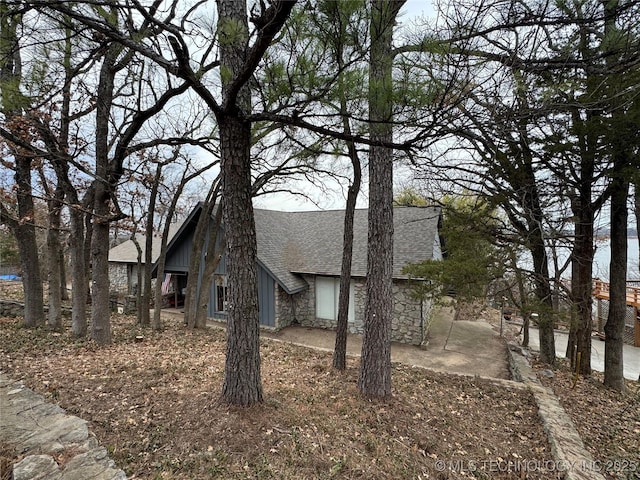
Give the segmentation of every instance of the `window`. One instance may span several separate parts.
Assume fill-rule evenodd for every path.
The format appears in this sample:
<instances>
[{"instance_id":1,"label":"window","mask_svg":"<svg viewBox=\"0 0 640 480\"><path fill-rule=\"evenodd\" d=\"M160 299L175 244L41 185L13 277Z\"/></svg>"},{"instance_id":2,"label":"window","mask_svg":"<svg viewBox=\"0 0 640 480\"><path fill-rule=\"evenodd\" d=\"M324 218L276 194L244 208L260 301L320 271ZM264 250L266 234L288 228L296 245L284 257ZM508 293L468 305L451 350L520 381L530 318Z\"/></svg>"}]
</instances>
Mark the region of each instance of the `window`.
<instances>
[{"instance_id":1,"label":"window","mask_svg":"<svg viewBox=\"0 0 640 480\"><path fill-rule=\"evenodd\" d=\"M226 276L220 275L215 275L214 279L215 283L215 297L216 301L215 308L216 312L226 312L227 294L227 283Z\"/></svg>"},{"instance_id":2,"label":"window","mask_svg":"<svg viewBox=\"0 0 640 480\"><path fill-rule=\"evenodd\" d=\"M319 275L316 279L316 317L333 321L337 320L340 285L340 279L332 277L321 277ZM348 320L351 324L354 320L354 316L355 304L353 283L350 286Z\"/></svg>"}]
</instances>

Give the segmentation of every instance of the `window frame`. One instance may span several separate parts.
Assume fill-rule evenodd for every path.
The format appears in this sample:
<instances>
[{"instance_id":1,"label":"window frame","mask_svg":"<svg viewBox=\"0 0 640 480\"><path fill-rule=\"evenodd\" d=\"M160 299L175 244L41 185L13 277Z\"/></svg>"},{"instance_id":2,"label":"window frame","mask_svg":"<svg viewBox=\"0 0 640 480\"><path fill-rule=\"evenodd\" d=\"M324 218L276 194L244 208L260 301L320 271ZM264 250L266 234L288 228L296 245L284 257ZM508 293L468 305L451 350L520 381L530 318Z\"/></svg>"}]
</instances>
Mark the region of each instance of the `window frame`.
<instances>
[{"instance_id":1,"label":"window frame","mask_svg":"<svg viewBox=\"0 0 640 480\"><path fill-rule=\"evenodd\" d=\"M340 277L321 276L317 275L315 281L315 314L316 318L326 320L337 321L338 313L339 296L340 288ZM355 293L353 280L350 281L349 304L348 323L351 324L355 322ZM330 316L325 312L332 310ZM327 306L333 304L333 309ZM319 285L324 284L322 288Z\"/></svg>"}]
</instances>

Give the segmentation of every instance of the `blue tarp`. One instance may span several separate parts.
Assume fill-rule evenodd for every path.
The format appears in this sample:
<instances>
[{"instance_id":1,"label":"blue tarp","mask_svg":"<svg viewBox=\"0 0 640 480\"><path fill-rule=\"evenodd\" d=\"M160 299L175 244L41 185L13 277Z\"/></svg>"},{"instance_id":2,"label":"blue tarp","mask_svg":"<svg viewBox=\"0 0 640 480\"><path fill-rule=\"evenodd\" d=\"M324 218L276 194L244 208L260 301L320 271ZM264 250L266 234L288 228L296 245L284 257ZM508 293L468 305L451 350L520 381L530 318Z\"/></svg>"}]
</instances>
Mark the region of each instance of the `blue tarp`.
<instances>
[{"instance_id":1,"label":"blue tarp","mask_svg":"<svg viewBox=\"0 0 640 480\"><path fill-rule=\"evenodd\" d=\"M12 274L10 275L0 275L0 280L20 280L20 277L17 275Z\"/></svg>"}]
</instances>

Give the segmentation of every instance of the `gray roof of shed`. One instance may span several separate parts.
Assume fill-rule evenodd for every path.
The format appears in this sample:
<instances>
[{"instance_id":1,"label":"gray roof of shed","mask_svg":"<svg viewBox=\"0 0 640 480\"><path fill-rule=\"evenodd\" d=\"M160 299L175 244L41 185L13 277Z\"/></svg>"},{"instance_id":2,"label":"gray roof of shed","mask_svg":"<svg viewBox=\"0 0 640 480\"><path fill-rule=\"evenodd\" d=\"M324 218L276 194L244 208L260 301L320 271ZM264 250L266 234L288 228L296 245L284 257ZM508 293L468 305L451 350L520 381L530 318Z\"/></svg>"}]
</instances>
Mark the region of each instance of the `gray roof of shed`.
<instances>
[{"instance_id":1,"label":"gray roof of shed","mask_svg":"<svg viewBox=\"0 0 640 480\"><path fill-rule=\"evenodd\" d=\"M115 263L137 263L137 249L133 240L129 239L110 249L108 261ZM160 253L161 241L161 235L159 234L153 236L152 243L152 262L157 262ZM136 238L142 250L142 261L144 262L146 239L146 235L137 234ZM182 226L179 222L175 224L172 224L169 231L168 244Z\"/></svg>"},{"instance_id":2,"label":"gray roof of shed","mask_svg":"<svg viewBox=\"0 0 640 480\"><path fill-rule=\"evenodd\" d=\"M344 210L297 212L285 212L256 209L255 215L259 261L273 274L287 291L292 292L298 291L306 287L306 282L298 274L305 273L319 275L340 276L342 253ZM433 258L433 248L441 211L439 207L394 207L394 245L393 274L394 278L407 278L400 270L408 263L415 263ZM352 270L352 276L366 277L368 214L368 209L357 209L354 218L354 236Z\"/></svg>"}]
</instances>

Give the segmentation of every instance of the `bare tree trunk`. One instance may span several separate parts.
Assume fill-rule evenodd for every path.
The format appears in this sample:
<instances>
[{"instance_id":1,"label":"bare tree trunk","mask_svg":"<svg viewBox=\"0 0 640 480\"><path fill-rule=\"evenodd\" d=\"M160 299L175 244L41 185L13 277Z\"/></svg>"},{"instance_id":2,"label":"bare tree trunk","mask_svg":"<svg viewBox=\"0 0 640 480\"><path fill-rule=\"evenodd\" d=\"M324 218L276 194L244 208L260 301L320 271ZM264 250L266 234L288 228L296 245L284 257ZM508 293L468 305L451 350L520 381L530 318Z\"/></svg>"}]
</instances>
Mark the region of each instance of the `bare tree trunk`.
<instances>
[{"instance_id":1,"label":"bare tree trunk","mask_svg":"<svg viewBox=\"0 0 640 480\"><path fill-rule=\"evenodd\" d=\"M571 301L570 320L567 346L565 354L565 357L569 359L572 367L575 367L575 354L577 342L578 319L577 316L577 304L576 300L578 293L577 284L578 274L577 249L577 244L574 239L574 244L571 253L571 279L570 297Z\"/></svg>"},{"instance_id":2,"label":"bare tree trunk","mask_svg":"<svg viewBox=\"0 0 640 480\"><path fill-rule=\"evenodd\" d=\"M16 171L15 175L17 191L18 215L18 221L13 230L16 238L20 255L25 303L24 320L24 325L31 328L44 325L44 313L43 290L35 227L35 216L31 185L31 160L20 156L16 156Z\"/></svg>"},{"instance_id":3,"label":"bare tree trunk","mask_svg":"<svg viewBox=\"0 0 640 480\"><path fill-rule=\"evenodd\" d=\"M538 310L538 318L540 353L540 360L550 365L555 365L555 339L554 335L555 319L555 314L549 269L549 261L547 253L544 232L544 214L534 168L534 154L530 148L529 135L529 125L523 116L518 122L519 143L515 148L514 154L515 158L522 156L521 174L523 175L521 193L523 197L521 201L527 213L527 244L533 259L535 290ZM527 99L521 92L517 91L520 101L529 108Z\"/></svg>"},{"instance_id":4,"label":"bare tree trunk","mask_svg":"<svg viewBox=\"0 0 640 480\"><path fill-rule=\"evenodd\" d=\"M92 293L91 326L91 339L102 345L107 345L111 343L111 331L109 301L109 281L108 262L109 240L109 210L110 196L107 191L107 187L99 180L95 187L94 214L91 254L92 260Z\"/></svg>"},{"instance_id":5,"label":"bare tree trunk","mask_svg":"<svg viewBox=\"0 0 640 480\"><path fill-rule=\"evenodd\" d=\"M199 217L194 234L191 248L189 269L185 294L184 308L185 312L184 316L186 324L191 328L195 328L198 304L199 289L198 285L199 279L199 273L198 271L201 260L205 242L209 228L212 213L218 196L218 192L221 185L220 183L214 183L211 187Z\"/></svg>"},{"instance_id":6,"label":"bare tree trunk","mask_svg":"<svg viewBox=\"0 0 640 480\"><path fill-rule=\"evenodd\" d=\"M88 213L84 217L84 226L85 224L84 232L85 232L83 248L84 255L85 275L86 275L84 284L86 287L86 298L89 304L92 302L91 285L92 274L91 261L91 249L93 234L92 214ZM94 207L95 199L95 192L93 188L91 190L91 196L86 205L87 209L87 212L92 212Z\"/></svg>"},{"instance_id":7,"label":"bare tree trunk","mask_svg":"<svg viewBox=\"0 0 640 480\"><path fill-rule=\"evenodd\" d=\"M219 248L216 249L216 235L209 239L205 261L205 266L202 277L201 287L198 291L197 307L195 322L195 328L206 328L207 313L209 301L209 286L213 283L213 278L223 252L225 240L222 238ZM215 222L215 230L219 230L220 220Z\"/></svg>"},{"instance_id":8,"label":"bare tree trunk","mask_svg":"<svg viewBox=\"0 0 640 480\"><path fill-rule=\"evenodd\" d=\"M47 236L47 242L49 262L48 277L48 304L49 308L48 315L48 326L57 331L62 331L62 288L61 284L62 258L62 251L60 239L60 219L62 203L65 194L61 184L61 180L58 178L58 185L55 190L53 198L48 200L49 216L49 226Z\"/></svg>"},{"instance_id":9,"label":"bare tree trunk","mask_svg":"<svg viewBox=\"0 0 640 480\"><path fill-rule=\"evenodd\" d=\"M233 101L234 107L217 116L220 131L223 209L223 215L227 244L228 306L226 358L222 397L225 402L234 405L249 406L263 401L260 364L257 277L257 249L255 225L251 195L251 124L242 119L242 112L250 111L250 92L247 85L241 85ZM234 35L220 45L220 66L231 74L229 80L222 82L223 98L231 93L232 79L241 73L247 53L249 37L246 0L218 0L219 19L218 28L221 33L225 31L231 22L234 26Z\"/></svg>"},{"instance_id":10,"label":"bare tree trunk","mask_svg":"<svg viewBox=\"0 0 640 480\"><path fill-rule=\"evenodd\" d=\"M73 45L71 40L73 33L69 25L65 29L65 35L64 58L63 62L65 74L64 83L62 90L62 105L60 113L60 121L58 141L58 148L64 155L68 155L69 150L70 125L72 120L71 113L71 105L73 82L72 80L77 71L72 67L73 49ZM68 174L69 164L61 168L54 159L52 163L58 179L58 185L62 186L66 198L69 205L70 212L78 202L77 194L69 180ZM68 301L69 297L65 249L61 247L60 252L61 257L60 262L60 275L61 297L62 301ZM68 243L70 249L71 240L69 236ZM73 221L70 221L71 228L73 228ZM73 318L73 306L72 308L72 320ZM67 163L63 161L59 163Z\"/></svg>"},{"instance_id":11,"label":"bare tree trunk","mask_svg":"<svg viewBox=\"0 0 640 480\"><path fill-rule=\"evenodd\" d=\"M0 217L11 229L16 239L20 256L25 305L24 314L24 326L29 327L36 327L44 324L44 313L43 290L35 228L35 215L31 181L32 157L13 152L15 163L15 174L17 205L17 219L3 208ZM10 15L7 3L3 0L0 4L0 81L2 85L0 91L2 112L5 116L4 121L10 131L22 124L20 117L30 100L21 93L22 69L20 46L18 42L18 31L22 19L21 15Z\"/></svg>"},{"instance_id":12,"label":"bare tree trunk","mask_svg":"<svg viewBox=\"0 0 640 480\"><path fill-rule=\"evenodd\" d=\"M206 286L200 281L199 268L202 260L203 252L207 235L210 230L211 216L217 197L217 193L210 192L208 200L203 207L194 234L191 252L189 271L185 296L185 322L189 328L196 328L197 323L196 320L199 302L200 290ZM214 188L217 192L218 185Z\"/></svg>"},{"instance_id":13,"label":"bare tree trunk","mask_svg":"<svg viewBox=\"0 0 640 480\"><path fill-rule=\"evenodd\" d=\"M348 154L352 165L353 179L348 189L343 228L343 246L337 320L335 345L333 359L333 367L341 371L346 369L346 360L348 325L353 247L353 227L356 204L361 185L362 170L359 155L354 142L347 142ZM340 26L339 39L336 39L336 61L341 71L344 67L344 46L345 28L349 20L348 18L343 18L338 3L336 3L335 17L335 23ZM342 116L343 130L348 136L352 134L343 77L338 78L340 95L340 112Z\"/></svg>"},{"instance_id":14,"label":"bare tree trunk","mask_svg":"<svg viewBox=\"0 0 640 480\"><path fill-rule=\"evenodd\" d=\"M369 153L368 251L364 331L358 388L365 397L385 399L391 395L391 362L390 351L393 308L392 280L393 264L393 150L377 145L371 145ZM392 47L393 29L397 15L405 1L371 0L370 36L371 40L369 67L369 103L370 137L373 142L391 142L393 137L392 126L392 66L393 62Z\"/></svg>"},{"instance_id":15,"label":"bare tree trunk","mask_svg":"<svg viewBox=\"0 0 640 480\"><path fill-rule=\"evenodd\" d=\"M151 276L153 260L152 253L153 248L154 222L158 190L161 179L163 164L157 163L153 183L151 187L147 217L147 221L145 233L146 237L144 269L142 295L140 296L141 308L138 309L140 323L144 326L149 326L151 322L150 315L151 291Z\"/></svg>"},{"instance_id":16,"label":"bare tree trunk","mask_svg":"<svg viewBox=\"0 0 640 480\"><path fill-rule=\"evenodd\" d=\"M521 269L518 268L517 263L517 258L515 252L511 250L510 255L511 265L514 270L520 299L520 308L523 321L523 336L522 347L529 347L530 337L530 309L528 305L527 295L525 289L524 280Z\"/></svg>"},{"instance_id":17,"label":"bare tree trunk","mask_svg":"<svg viewBox=\"0 0 640 480\"><path fill-rule=\"evenodd\" d=\"M633 146L627 141L638 133L638 124L633 124L632 115L627 116L627 112L622 113L622 105L617 97L611 100L617 112L611 119L613 129L611 141L613 164L611 175L611 214L610 259L610 298L607 322L604 327L605 343L604 385L622 393L626 387L623 368L623 351L625 322L627 309L626 294L628 246L628 209L627 205L630 185L629 173L633 169L632 154ZM607 19L605 23L605 35L609 36L617 34L616 19L620 16L618 0L602 3ZM613 56L608 56L606 61L608 66L614 69L618 59ZM640 156L636 153L636 166ZM615 83L617 78L610 80Z\"/></svg>"},{"instance_id":18,"label":"bare tree trunk","mask_svg":"<svg viewBox=\"0 0 640 480\"><path fill-rule=\"evenodd\" d=\"M576 343L575 351L576 355L572 357L572 366L575 367L575 362L580 353L579 372L583 375L591 375L591 344L592 322L592 270L594 253L593 248L593 224L594 218L591 206L589 185L589 198L584 198L585 202L581 202L582 207L578 214L578 220L576 224L575 253L573 260L578 265L572 271L577 273L577 277L572 279L572 287L574 306L576 313L575 337Z\"/></svg>"},{"instance_id":19,"label":"bare tree trunk","mask_svg":"<svg viewBox=\"0 0 640 480\"><path fill-rule=\"evenodd\" d=\"M333 357L333 367L338 370L345 370L346 366L346 359L348 324L350 291L351 283L351 274L353 247L353 227L355 210L357 197L360 189L361 179L360 163L355 150L355 146L351 147L355 153L355 160L352 156L352 163L354 171L354 179L348 190L344 221L343 242L343 247L337 321L335 345Z\"/></svg>"},{"instance_id":20,"label":"bare tree trunk","mask_svg":"<svg viewBox=\"0 0 640 480\"><path fill-rule=\"evenodd\" d=\"M111 193L111 178L109 166L109 139L110 111L113 101L115 70L114 65L120 52L119 48L112 46L105 56L100 72L97 94L95 142L96 170L96 178L93 183L94 187L94 213L91 244L92 285L91 338L101 345L111 344L111 333L109 299L109 277L108 266L110 209Z\"/></svg>"},{"instance_id":21,"label":"bare tree trunk","mask_svg":"<svg viewBox=\"0 0 640 480\"><path fill-rule=\"evenodd\" d=\"M208 239L207 250L205 257L205 263L200 284L200 288L197 289L197 295L196 302L197 308L195 312L195 328L206 328L207 310L210 298L210 291L209 286L212 284L215 271L218 265L224 249L225 240L224 235L218 241L218 233L220 229L222 218L222 208L217 209L213 223L212 228L209 229L210 234Z\"/></svg>"},{"instance_id":22,"label":"bare tree trunk","mask_svg":"<svg viewBox=\"0 0 640 480\"><path fill-rule=\"evenodd\" d=\"M239 118L230 116L219 121L221 141L223 183L223 212L227 243L228 307L226 360L222 397L228 404L248 406L263 401L260 371L259 328L257 280L257 250L255 226L251 196L250 147L251 136L250 125Z\"/></svg>"},{"instance_id":23,"label":"bare tree trunk","mask_svg":"<svg viewBox=\"0 0 640 480\"><path fill-rule=\"evenodd\" d=\"M172 211L168 216L167 224L163 230L161 245L161 250L156 273L156 281L154 291L154 314L151 320L151 326L153 330L158 331L162 330L163 328L161 312L162 308L162 280L164 276L168 236L168 231L170 227L170 220L173 215Z\"/></svg>"},{"instance_id":24,"label":"bare tree trunk","mask_svg":"<svg viewBox=\"0 0 640 480\"><path fill-rule=\"evenodd\" d=\"M68 176L69 165L63 161L53 161L56 174L64 189L69 206L69 251L70 259L72 291L71 299L72 303L72 333L78 337L84 337L87 332L87 317L86 313L88 285L88 275L85 251L85 212L80 204L76 190L71 183ZM61 289L66 292L66 275L61 273ZM93 194L90 190L86 195L87 204ZM64 266L64 256L60 262Z\"/></svg>"},{"instance_id":25,"label":"bare tree trunk","mask_svg":"<svg viewBox=\"0 0 640 480\"><path fill-rule=\"evenodd\" d=\"M623 371L623 340L627 307L626 300L628 215L627 204L629 189L629 181L622 177L622 172L618 170L618 176L612 179L614 187L611 198L611 228L610 247L611 251L610 268L610 299L608 317L604 328L605 336L605 352L604 385L621 392L625 390L625 381Z\"/></svg>"},{"instance_id":26,"label":"bare tree trunk","mask_svg":"<svg viewBox=\"0 0 640 480\"><path fill-rule=\"evenodd\" d=\"M288 18L296 2L273 0L268 7L262 2L254 23L258 28L253 42L249 45L248 12L245 0L217 0L218 12L218 35L225 40L219 44L220 69L225 74L221 76L222 102L217 102L210 91L192 74L186 77L216 116L220 134L223 205L223 216L226 234L228 289L227 351L222 396L223 401L233 405L248 406L262 401L262 388L260 374L259 331L255 224L251 197L251 124L247 117L251 110L251 97L248 83L259 62ZM175 38L170 39L173 49L186 71L189 59Z\"/></svg>"},{"instance_id":27,"label":"bare tree trunk","mask_svg":"<svg viewBox=\"0 0 640 480\"><path fill-rule=\"evenodd\" d=\"M131 239L136 249L136 288L135 292L136 304L136 323L141 324L142 312L143 307L142 296L143 270L142 249L134 232L131 237Z\"/></svg>"},{"instance_id":28,"label":"bare tree trunk","mask_svg":"<svg viewBox=\"0 0 640 480\"><path fill-rule=\"evenodd\" d=\"M60 256L60 294L61 300L66 301L70 300L68 290L66 258L65 253L65 249L61 247L66 243L61 241Z\"/></svg>"},{"instance_id":29,"label":"bare tree trunk","mask_svg":"<svg viewBox=\"0 0 640 480\"><path fill-rule=\"evenodd\" d=\"M187 183L210 167L206 167L187 176L186 168L184 174L167 210L165 222L162 233L160 251L156 273L157 277L154 294L154 314L151 325L153 330L162 330L161 314L162 298L162 279L164 275L167 247L169 234L178 201ZM220 184L216 179L207 198L213 196L214 204ZM187 318L186 308L188 303L186 293L185 295L185 322ZM192 260L189 266L196 265ZM193 275L194 278L197 279L197 275ZM192 278L190 273L188 279ZM189 286L189 279L187 283Z\"/></svg>"},{"instance_id":30,"label":"bare tree trunk","mask_svg":"<svg viewBox=\"0 0 640 480\"><path fill-rule=\"evenodd\" d=\"M85 216L83 212L72 205L70 209L70 257L72 289L72 331L75 336L80 337L86 336L87 332L87 296L88 284L87 280L88 274L88 270L85 258L84 240Z\"/></svg>"},{"instance_id":31,"label":"bare tree trunk","mask_svg":"<svg viewBox=\"0 0 640 480\"><path fill-rule=\"evenodd\" d=\"M554 314L551 288L549 280L549 275L546 251L544 243L540 229L535 229L532 233L534 242L530 247L534 264L534 279L536 294L540 307L538 314L539 337L540 349L540 361L554 366L555 360Z\"/></svg>"}]
</instances>

